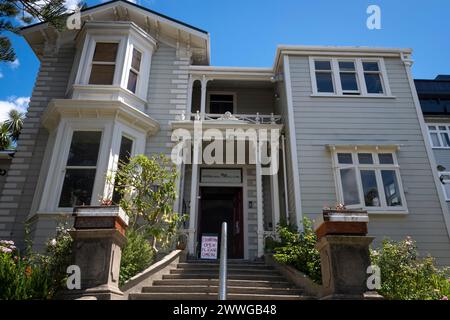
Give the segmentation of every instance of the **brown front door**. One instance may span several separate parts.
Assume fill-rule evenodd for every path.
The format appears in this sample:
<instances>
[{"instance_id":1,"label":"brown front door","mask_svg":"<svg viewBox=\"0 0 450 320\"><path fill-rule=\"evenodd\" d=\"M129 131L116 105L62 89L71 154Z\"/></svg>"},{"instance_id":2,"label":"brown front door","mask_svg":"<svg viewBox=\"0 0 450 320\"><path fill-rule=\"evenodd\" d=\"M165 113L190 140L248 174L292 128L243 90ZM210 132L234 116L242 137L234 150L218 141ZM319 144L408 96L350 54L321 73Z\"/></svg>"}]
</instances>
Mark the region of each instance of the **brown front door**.
<instances>
[{"instance_id":1,"label":"brown front door","mask_svg":"<svg viewBox=\"0 0 450 320\"><path fill-rule=\"evenodd\" d=\"M201 187L200 192L201 198L200 202L199 233L199 243L201 243L201 234L215 234L219 235L219 249L220 247L220 235L222 222L227 222L228 227L227 232L227 249L228 258L233 259L242 259L244 256L243 251L243 213L242 188L228 187Z\"/></svg>"}]
</instances>

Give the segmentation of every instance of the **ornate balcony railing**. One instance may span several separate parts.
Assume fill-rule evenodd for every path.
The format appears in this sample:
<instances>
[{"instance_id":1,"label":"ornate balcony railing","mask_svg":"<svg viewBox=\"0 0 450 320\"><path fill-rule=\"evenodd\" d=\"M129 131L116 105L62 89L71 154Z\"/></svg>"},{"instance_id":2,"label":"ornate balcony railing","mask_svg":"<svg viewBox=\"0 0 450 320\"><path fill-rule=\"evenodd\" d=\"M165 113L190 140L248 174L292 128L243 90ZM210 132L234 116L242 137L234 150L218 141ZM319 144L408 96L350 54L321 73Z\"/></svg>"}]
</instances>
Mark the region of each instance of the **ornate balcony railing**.
<instances>
[{"instance_id":1,"label":"ornate balcony railing","mask_svg":"<svg viewBox=\"0 0 450 320\"><path fill-rule=\"evenodd\" d=\"M176 117L178 121L184 121L188 120L192 121L196 120L211 121L226 121L230 122L233 121L252 124L281 124L281 115L275 115L272 113L269 115L262 115L258 113L254 114L234 114L227 112L224 114L218 114L206 113L202 116L203 115L199 112L186 115L184 113L180 116Z\"/></svg>"}]
</instances>

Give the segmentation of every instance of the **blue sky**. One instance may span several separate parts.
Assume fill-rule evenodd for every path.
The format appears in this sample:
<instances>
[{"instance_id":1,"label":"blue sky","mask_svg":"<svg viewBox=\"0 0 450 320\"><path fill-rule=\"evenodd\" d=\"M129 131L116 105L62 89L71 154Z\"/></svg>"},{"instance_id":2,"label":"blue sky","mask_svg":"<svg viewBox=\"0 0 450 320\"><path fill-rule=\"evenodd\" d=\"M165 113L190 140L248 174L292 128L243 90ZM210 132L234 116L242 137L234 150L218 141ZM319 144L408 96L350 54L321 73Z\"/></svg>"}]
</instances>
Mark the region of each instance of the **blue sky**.
<instances>
[{"instance_id":1,"label":"blue sky","mask_svg":"<svg viewBox=\"0 0 450 320\"><path fill-rule=\"evenodd\" d=\"M413 73L416 78L434 78L436 74L450 74L450 1L446 0L411 1L389 0L347 0L343 1L329 0L238 0L136 0L142 5L210 32L211 36L211 56L213 65L271 67L273 62L276 45L281 44L326 45L350 45L392 47L409 47L414 49L413 56L414 60ZM27 98L31 95L39 64L38 60L22 38L13 35L12 40L17 53L18 61L14 64L0 62L0 121L4 112L12 107L26 108ZM369 30L366 26L366 10L369 4L375 4L381 7L381 30ZM101 1L88 0L90 6Z\"/></svg>"}]
</instances>

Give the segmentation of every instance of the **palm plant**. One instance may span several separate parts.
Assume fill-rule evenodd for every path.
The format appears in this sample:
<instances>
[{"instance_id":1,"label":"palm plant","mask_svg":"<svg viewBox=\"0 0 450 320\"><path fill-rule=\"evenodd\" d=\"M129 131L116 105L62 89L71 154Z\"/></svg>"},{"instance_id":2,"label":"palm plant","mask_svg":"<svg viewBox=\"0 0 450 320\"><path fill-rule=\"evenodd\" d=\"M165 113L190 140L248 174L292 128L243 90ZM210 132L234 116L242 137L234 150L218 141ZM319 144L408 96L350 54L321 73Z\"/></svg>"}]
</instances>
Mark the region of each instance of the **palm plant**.
<instances>
[{"instance_id":1,"label":"palm plant","mask_svg":"<svg viewBox=\"0 0 450 320\"><path fill-rule=\"evenodd\" d=\"M17 141L23 126L23 122L25 117L25 114L14 109L11 109L8 114L8 118L4 123L4 125L6 125L10 135L12 142L16 143Z\"/></svg>"},{"instance_id":2,"label":"palm plant","mask_svg":"<svg viewBox=\"0 0 450 320\"><path fill-rule=\"evenodd\" d=\"M12 143L9 130L7 125L5 124L7 123L2 123L4 124L0 124L0 150L7 150L12 148Z\"/></svg>"}]
</instances>

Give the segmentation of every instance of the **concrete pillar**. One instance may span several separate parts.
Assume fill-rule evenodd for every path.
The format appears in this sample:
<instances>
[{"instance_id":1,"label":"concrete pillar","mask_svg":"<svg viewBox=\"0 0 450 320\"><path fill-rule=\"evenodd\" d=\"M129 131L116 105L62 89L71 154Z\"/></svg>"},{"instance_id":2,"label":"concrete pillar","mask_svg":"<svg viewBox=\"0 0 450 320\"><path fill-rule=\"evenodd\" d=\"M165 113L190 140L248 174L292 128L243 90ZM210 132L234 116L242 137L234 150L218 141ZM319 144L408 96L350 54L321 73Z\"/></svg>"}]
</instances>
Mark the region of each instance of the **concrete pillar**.
<instances>
[{"instance_id":1,"label":"concrete pillar","mask_svg":"<svg viewBox=\"0 0 450 320\"><path fill-rule=\"evenodd\" d=\"M323 299L362 299L367 298L365 294L368 290L367 285L368 274L366 272L370 262L369 246L375 237L364 236L344 235L326 235L321 238L316 245L317 250L320 252L323 288Z\"/></svg>"},{"instance_id":2,"label":"concrete pillar","mask_svg":"<svg viewBox=\"0 0 450 320\"><path fill-rule=\"evenodd\" d=\"M114 206L93 207L88 206L84 207L79 207L74 209L75 221L74 226L75 230L69 232L73 240L73 264L79 267L81 279L81 289L67 290L62 294L62 299L82 299L91 298L101 300L117 300L123 298L123 294L119 288L119 280L121 256L122 249L126 242L125 231L128 225L128 218L120 207Z\"/></svg>"},{"instance_id":3,"label":"concrete pillar","mask_svg":"<svg viewBox=\"0 0 450 320\"><path fill-rule=\"evenodd\" d=\"M260 145L258 141L256 141L255 146L256 171L256 183L257 205L257 256L261 258L264 254L264 234L263 213L263 203L262 180L262 176L261 161L260 153L261 155Z\"/></svg>"}]
</instances>

